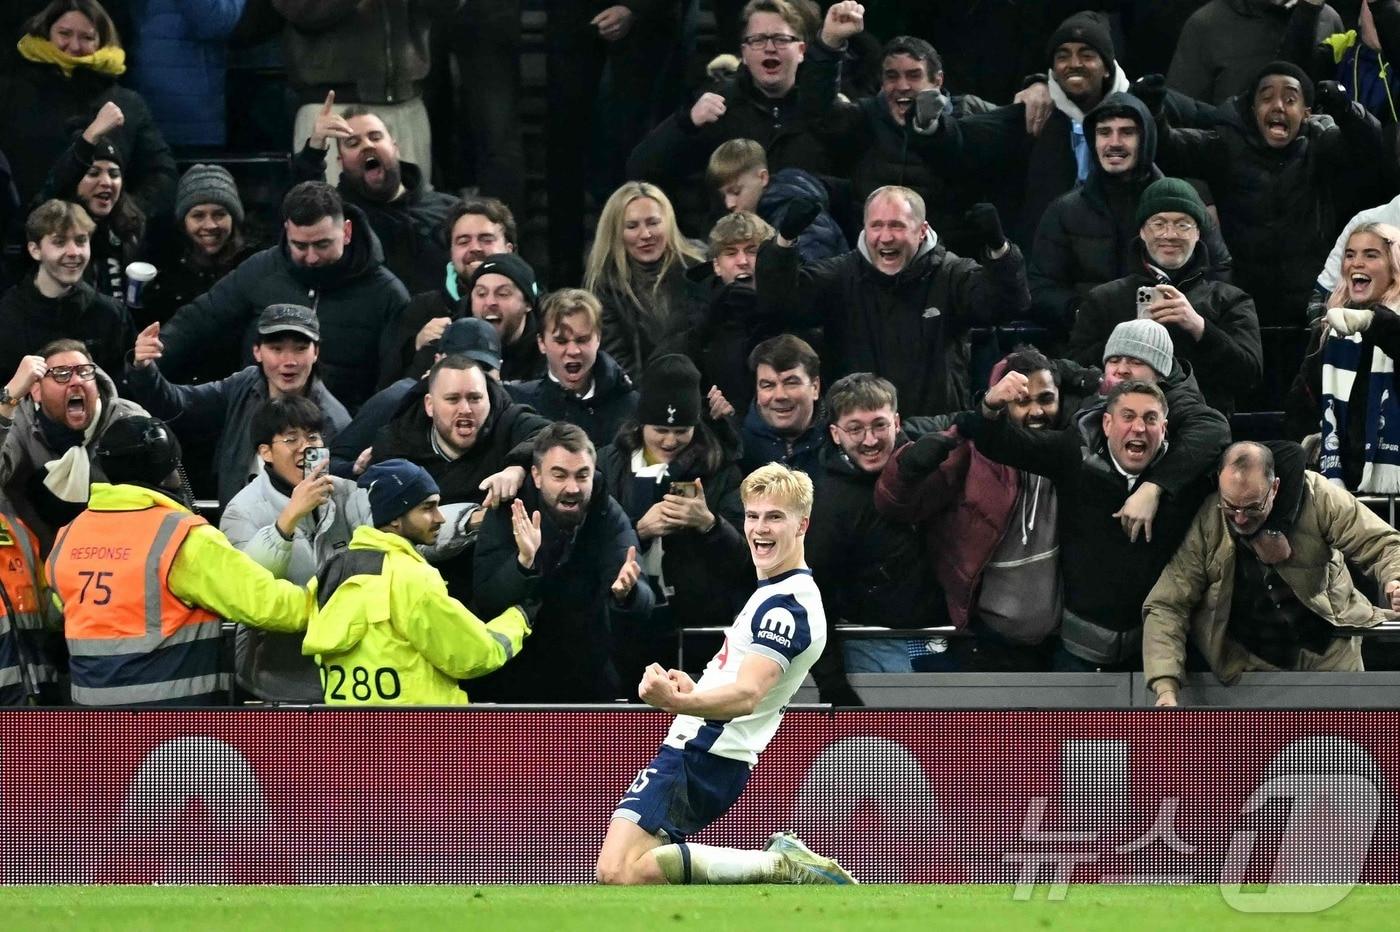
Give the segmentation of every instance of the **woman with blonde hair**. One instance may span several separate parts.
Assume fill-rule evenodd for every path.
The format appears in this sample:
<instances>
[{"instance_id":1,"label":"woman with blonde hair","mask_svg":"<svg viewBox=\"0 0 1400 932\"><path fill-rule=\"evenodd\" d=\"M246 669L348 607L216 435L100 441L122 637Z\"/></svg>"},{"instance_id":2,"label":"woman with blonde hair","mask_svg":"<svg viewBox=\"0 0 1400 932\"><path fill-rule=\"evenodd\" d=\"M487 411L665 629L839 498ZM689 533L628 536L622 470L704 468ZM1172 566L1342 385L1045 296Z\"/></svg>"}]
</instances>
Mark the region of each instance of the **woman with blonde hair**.
<instances>
[{"instance_id":1,"label":"woman with blonde hair","mask_svg":"<svg viewBox=\"0 0 1400 932\"><path fill-rule=\"evenodd\" d=\"M584 287L598 297L603 307L602 347L637 381L657 346L669 335L688 325L691 315L704 308L704 300L686 274L689 267L700 264L703 254L680 234L671 202L660 188L645 182L629 181L612 193L601 211L595 237L588 259Z\"/></svg>"},{"instance_id":2,"label":"woman with blonde hair","mask_svg":"<svg viewBox=\"0 0 1400 932\"><path fill-rule=\"evenodd\" d=\"M125 191L147 217L171 209L177 176L174 158L140 95L116 82L127 71L126 56L112 19L97 0L53 0L28 21L17 45L20 61L0 81L0 139L25 141L6 148L22 203L31 203L40 193L51 170L70 146L73 126L88 126L74 147L84 166L92 165L97 139L91 130L100 124L106 139L125 156Z\"/></svg>"},{"instance_id":3,"label":"woman with blonde hair","mask_svg":"<svg viewBox=\"0 0 1400 932\"><path fill-rule=\"evenodd\" d=\"M1295 436L1320 430L1320 472L1351 490L1383 494L1400 494L1400 385L1396 379L1394 360L1400 355L1400 229L1384 223L1362 223L1349 232L1342 258L1338 283L1328 297L1301 372L1289 396L1289 432Z\"/></svg>"}]
</instances>

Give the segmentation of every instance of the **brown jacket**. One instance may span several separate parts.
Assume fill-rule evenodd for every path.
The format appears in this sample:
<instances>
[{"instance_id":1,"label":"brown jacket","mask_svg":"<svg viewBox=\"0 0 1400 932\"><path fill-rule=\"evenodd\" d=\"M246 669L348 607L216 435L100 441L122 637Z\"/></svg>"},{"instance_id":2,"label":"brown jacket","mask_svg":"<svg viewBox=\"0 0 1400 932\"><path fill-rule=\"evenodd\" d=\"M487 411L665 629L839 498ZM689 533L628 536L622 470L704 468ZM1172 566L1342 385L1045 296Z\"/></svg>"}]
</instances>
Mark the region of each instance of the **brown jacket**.
<instances>
[{"instance_id":1,"label":"brown jacket","mask_svg":"<svg viewBox=\"0 0 1400 932\"><path fill-rule=\"evenodd\" d=\"M1144 603L1143 657L1148 686L1163 678L1182 682L1187 632L1221 681L1229 686L1245 671L1278 669L1250 653L1227 635L1235 568L1235 542L1218 507L1218 492L1206 498L1181 544ZM1346 558L1373 571L1382 584L1400 578L1400 534L1343 489L1314 472L1307 472L1301 508L1289 540L1293 554L1274 568L1307 608L1335 626L1368 627L1400 616L1374 606L1355 586L1345 564ZM1299 668L1318 670L1362 670L1359 638L1336 638L1326 653L1318 657L1304 650Z\"/></svg>"}]
</instances>

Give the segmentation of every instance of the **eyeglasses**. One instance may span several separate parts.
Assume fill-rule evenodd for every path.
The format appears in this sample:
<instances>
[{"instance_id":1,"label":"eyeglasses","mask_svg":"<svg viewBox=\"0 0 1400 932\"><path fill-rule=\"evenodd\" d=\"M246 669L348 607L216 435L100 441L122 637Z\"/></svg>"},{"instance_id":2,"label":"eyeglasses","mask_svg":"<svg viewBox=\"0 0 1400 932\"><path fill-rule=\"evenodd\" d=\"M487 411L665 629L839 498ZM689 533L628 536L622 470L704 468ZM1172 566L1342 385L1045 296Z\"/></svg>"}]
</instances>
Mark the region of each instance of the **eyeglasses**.
<instances>
[{"instance_id":1,"label":"eyeglasses","mask_svg":"<svg viewBox=\"0 0 1400 932\"><path fill-rule=\"evenodd\" d=\"M283 444L289 449L295 449L301 446L316 447L323 445L323 439L321 433L310 433L304 436L278 437L273 438L273 443Z\"/></svg>"},{"instance_id":2,"label":"eyeglasses","mask_svg":"<svg viewBox=\"0 0 1400 932\"><path fill-rule=\"evenodd\" d=\"M94 381L97 368L96 364L82 364L75 366L56 366L48 368L46 375L52 378L57 384L67 384L75 374L83 381Z\"/></svg>"},{"instance_id":3,"label":"eyeglasses","mask_svg":"<svg viewBox=\"0 0 1400 932\"><path fill-rule=\"evenodd\" d=\"M1218 508L1228 517L1232 516L1251 519L1263 516L1267 512L1269 501L1267 497L1262 503L1246 506L1229 506L1222 500L1218 502Z\"/></svg>"},{"instance_id":4,"label":"eyeglasses","mask_svg":"<svg viewBox=\"0 0 1400 932\"><path fill-rule=\"evenodd\" d=\"M1155 218L1148 221L1146 225L1153 234L1162 235L1169 231L1173 231L1181 235L1188 235L1198 229L1197 224L1191 220L1182 220L1170 221Z\"/></svg>"},{"instance_id":5,"label":"eyeglasses","mask_svg":"<svg viewBox=\"0 0 1400 932\"><path fill-rule=\"evenodd\" d=\"M873 435L877 438L888 433L893 427L892 421L880 420L867 425L854 424L847 426L833 425L852 440L861 441L868 435Z\"/></svg>"},{"instance_id":6,"label":"eyeglasses","mask_svg":"<svg viewBox=\"0 0 1400 932\"><path fill-rule=\"evenodd\" d=\"M755 34L741 38L741 44L750 49L756 51L764 49L770 41L778 49L785 49L800 41L799 37L789 34Z\"/></svg>"}]
</instances>

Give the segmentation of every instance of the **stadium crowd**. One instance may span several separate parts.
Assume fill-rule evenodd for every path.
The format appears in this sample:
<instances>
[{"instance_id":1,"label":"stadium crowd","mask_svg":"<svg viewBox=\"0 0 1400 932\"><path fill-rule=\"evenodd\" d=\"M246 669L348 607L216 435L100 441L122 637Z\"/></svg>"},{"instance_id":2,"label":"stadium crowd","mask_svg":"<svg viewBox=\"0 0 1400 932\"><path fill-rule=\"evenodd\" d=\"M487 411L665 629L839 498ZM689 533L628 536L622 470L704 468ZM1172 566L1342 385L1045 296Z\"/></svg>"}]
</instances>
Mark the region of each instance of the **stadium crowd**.
<instances>
[{"instance_id":1,"label":"stadium crowd","mask_svg":"<svg viewBox=\"0 0 1400 932\"><path fill-rule=\"evenodd\" d=\"M1186 671L1361 670L1360 639L1336 629L1374 626L1400 610L1400 536L1356 496L1400 494L1400 118L1400 0L1223 0L937 3L712 0L716 47L693 76L699 0L548 0L544 28L543 191L527 186L518 0L18 0L0 14L0 439L0 701L11 704L408 703L607 701L627 697L650 663L675 666L678 628L725 628L752 594L754 534L738 492L746 475L773 461L808 473L816 488L805 552L834 626L813 674L824 701L859 705L848 672L1144 670L1161 706L1175 704ZM244 152L267 137L229 87L242 59L278 62L283 177L273 197L249 180ZM851 627L907 628L905 636L858 637Z\"/></svg>"}]
</instances>

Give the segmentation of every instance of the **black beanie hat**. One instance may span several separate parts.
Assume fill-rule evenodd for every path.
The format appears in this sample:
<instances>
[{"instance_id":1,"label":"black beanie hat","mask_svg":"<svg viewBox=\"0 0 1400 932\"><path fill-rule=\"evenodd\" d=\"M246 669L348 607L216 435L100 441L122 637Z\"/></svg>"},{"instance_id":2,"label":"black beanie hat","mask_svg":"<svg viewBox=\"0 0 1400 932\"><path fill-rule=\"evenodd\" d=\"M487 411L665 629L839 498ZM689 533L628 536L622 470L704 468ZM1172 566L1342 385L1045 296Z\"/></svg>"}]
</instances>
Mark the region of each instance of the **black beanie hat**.
<instances>
[{"instance_id":1,"label":"black beanie hat","mask_svg":"<svg viewBox=\"0 0 1400 932\"><path fill-rule=\"evenodd\" d=\"M1301 88L1305 105L1311 109L1314 97L1314 84L1305 71L1292 63L1284 61L1275 61L1266 65L1257 72L1248 89L1248 101L1252 103L1260 82L1270 75L1282 75L1291 77L1297 80Z\"/></svg>"},{"instance_id":2,"label":"black beanie hat","mask_svg":"<svg viewBox=\"0 0 1400 932\"><path fill-rule=\"evenodd\" d=\"M1106 73L1105 84L1110 87L1116 70L1116 59L1109 22L1101 13L1086 11L1068 16L1052 34L1047 45L1047 54L1052 64L1057 48L1068 42L1078 42L1089 46L1095 50L1104 61Z\"/></svg>"},{"instance_id":3,"label":"black beanie hat","mask_svg":"<svg viewBox=\"0 0 1400 932\"><path fill-rule=\"evenodd\" d=\"M468 280L464 297L470 292L481 277L488 274L502 275L514 283L523 293L528 305L533 308L537 305L540 293L534 270L522 257L515 253L499 253L485 257L472 273Z\"/></svg>"},{"instance_id":4,"label":"black beanie hat","mask_svg":"<svg viewBox=\"0 0 1400 932\"><path fill-rule=\"evenodd\" d=\"M699 423L701 410L700 372L687 356L672 354L653 359L642 374L637 416L638 424L668 427L694 427Z\"/></svg>"},{"instance_id":5,"label":"black beanie hat","mask_svg":"<svg viewBox=\"0 0 1400 932\"><path fill-rule=\"evenodd\" d=\"M174 471L180 460L181 450L176 436L164 422L147 416L129 416L111 423L98 440L94 449L94 456L107 480L114 484L139 483L151 486L158 486Z\"/></svg>"},{"instance_id":6,"label":"black beanie hat","mask_svg":"<svg viewBox=\"0 0 1400 932\"><path fill-rule=\"evenodd\" d=\"M124 167L124 155L121 149L111 140L104 136L98 138L93 145L93 151L91 159L91 164L100 161L109 161L120 167Z\"/></svg>"}]
</instances>

